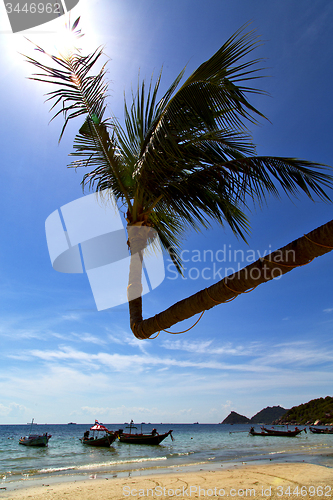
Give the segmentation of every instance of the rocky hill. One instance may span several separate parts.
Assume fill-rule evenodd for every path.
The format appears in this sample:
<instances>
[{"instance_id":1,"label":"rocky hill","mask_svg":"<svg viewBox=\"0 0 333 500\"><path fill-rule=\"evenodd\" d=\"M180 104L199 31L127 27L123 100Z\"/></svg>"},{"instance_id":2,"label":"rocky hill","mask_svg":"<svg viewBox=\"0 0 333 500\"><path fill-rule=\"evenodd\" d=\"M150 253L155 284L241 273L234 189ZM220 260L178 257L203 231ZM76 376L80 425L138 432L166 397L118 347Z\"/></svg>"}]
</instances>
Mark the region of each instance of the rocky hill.
<instances>
[{"instance_id":1,"label":"rocky hill","mask_svg":"<svg viewBox=\"0 0 333 500\"><path fill-rule=\"evenodd\" d=\"M281 417L274 422L274 424L282 424L313 425L314 423L319 424L333 424L333 397L328 396L323 398L314 399L304 404L293 407L289 410Z\"/></svg>"},{"instance_id":2,"label":"rocky hill","mask_svg":"<svg viewBox=\"0 0 333 500\"><path fill-rule=\"evenodd\" d=\"M282 416L288 411L280 406L275 406L271 407L268 407L262 410L255 415L250 419L233 411L220 423L225 424L243 424L250 423L255 424L259 423L269 425L274 421L282 417Z\"/></svg>"},{"instance_id":3,"label":"rocky hill","mask_svg":"<svg viewBox=\"0 0 333 500\"><path fill-rule=\"evenodd\" d=\"M263 424L270 425L276 420L282 417L288 410L280 406L274 406L272 407L267 407L259 412L251 418L251 423L256 424Z\"/></svg>"},{"instance_id":4,"label":"rocky hill","mask_svg":"<svg viewBox=\"0 0 333 500\"><path fill-rule=\"evenodd\" d=\"M248 423L255 424L275 425L282 424L299 425L328 424L333 425L333 397L327 396L328 397L314 399L306 403L295 406L288 410L287 410L280 406L267 407L259 412L250 419L233 411L223 420L222 424L244 424Z\"/></svg>"},{"instance_id":5,"label":"rocky hill","mask_svg":"<svg viewBox=\"0 0 333 500\"><path fill-rule=\"evenodd\" d=\"M220 423L225 424L243 424L250 423L250 419L233 411L231 411L231 413Z\"/></svg>"}]
</instances>

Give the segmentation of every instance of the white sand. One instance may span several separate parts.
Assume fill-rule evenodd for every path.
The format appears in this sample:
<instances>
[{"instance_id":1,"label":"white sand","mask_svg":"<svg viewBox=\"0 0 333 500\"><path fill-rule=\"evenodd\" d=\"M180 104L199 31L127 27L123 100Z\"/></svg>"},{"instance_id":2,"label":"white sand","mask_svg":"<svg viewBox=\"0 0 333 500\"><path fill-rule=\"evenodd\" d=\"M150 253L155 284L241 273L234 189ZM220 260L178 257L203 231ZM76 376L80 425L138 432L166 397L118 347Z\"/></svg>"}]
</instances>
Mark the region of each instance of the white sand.
<instances>
[{"instance_id":1,"label":"white sand","mask_svg":"<svg viewBox=\"0 0 333 500\"><path fill-rule=\"evenodd\" d=\"M10 491L0 490L0 499L25 500L98 500L149 498L160 499L213 498L241 498L272 499L303 499L326 500L333 497L333 469L321 466L303 463L289 464L244 465L227 470L187 472L156 474L138 477L93 479L49 484L45 481L44 486L36 486Z\"/></svg>"}]
</instances>

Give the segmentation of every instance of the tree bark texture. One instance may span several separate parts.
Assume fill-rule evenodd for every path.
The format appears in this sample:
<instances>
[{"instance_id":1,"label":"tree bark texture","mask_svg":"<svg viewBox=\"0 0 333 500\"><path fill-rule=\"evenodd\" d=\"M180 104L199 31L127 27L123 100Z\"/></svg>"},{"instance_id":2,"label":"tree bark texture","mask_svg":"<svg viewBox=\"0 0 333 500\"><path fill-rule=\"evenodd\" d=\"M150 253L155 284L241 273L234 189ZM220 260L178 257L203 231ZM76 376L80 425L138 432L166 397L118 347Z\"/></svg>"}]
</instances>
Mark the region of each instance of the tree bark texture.
<instances>
[{"instance_id":1,"label":"tree bark texture","mask_svg":"<svg viewBox=\"0 0 333 500\"><path fill-rule=\"evenodd\" d=\"M127 296L129 304L130 324L132 331L137 327L135 326L142 321L142 270L143 254L146 247L150 232L150 228L146 226L142 226L139 222L139 224L129 225L127 226L128 234L128 244L130 248L131 255L130 262L129 278L127 292Z\"/></svg>"},{"instance_id":2,"label":"tree bark texture","mask_svg":"<svg viewBox=\"0 0 333 500\"><path fill-rule=\"evenodd\" d=\"M144 320L137 318L134 325L131 318L131 327L135 336L140 339L147 339L155 333L168 328L203 311L208 310L220 304L229 302L239 295L250 291L259 285L285 274L298 267L308 264L315 258L330 252L333 248L333 220L327 223L266 256L261 258L237 272L224 278L211 286L200 291L189 297L178 302L151 318Z\"/></svg>"}]
</instances>

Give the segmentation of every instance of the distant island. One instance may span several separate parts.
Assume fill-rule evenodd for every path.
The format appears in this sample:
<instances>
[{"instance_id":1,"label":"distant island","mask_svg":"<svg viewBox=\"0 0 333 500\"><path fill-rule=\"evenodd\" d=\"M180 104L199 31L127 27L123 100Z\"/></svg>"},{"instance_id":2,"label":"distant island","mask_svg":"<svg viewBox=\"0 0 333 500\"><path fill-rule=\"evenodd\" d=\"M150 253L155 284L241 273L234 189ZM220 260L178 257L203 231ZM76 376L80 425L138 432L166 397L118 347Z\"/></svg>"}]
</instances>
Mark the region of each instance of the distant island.
<instances>
[{"instance_id":1,"label":"distant island","mask_svg":"<svg viewBox=\"0 0 333 500\"><path fill-rule=\"evenodd\" d=\"M233 411L220 423L224 424L256 424L260 423L262 424L269 425L281 417L286 414L287 410L279 406L275 406L271 407L268 407L260 411L251 418L241 415Z\"/></svg>"},{"instance_id":2,"label":"distant island","mask_svg":"<svg viewBox=\"0 0 333 500\"><path fill-rule=\"evenodd\" d=\"M277 425L333 425L333 397L327 396L328 397L314 399L306 403L295 406L288 410L280 406L267 407L256 414L251 418L241 415L234 411L231 412L220 424L254 424Z\"/></svg>"}]
</instances>

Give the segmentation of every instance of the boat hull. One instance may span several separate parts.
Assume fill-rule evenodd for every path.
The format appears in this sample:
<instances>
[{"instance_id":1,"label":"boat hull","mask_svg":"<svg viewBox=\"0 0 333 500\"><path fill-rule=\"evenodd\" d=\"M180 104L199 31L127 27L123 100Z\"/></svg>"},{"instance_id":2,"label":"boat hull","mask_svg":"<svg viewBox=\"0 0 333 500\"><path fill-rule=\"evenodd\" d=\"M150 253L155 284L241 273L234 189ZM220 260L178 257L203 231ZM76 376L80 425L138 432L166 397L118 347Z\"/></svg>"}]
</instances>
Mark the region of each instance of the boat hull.
<instances>
[{"instance_id":1,"label":"boat hull","mask_svg":"<svg viewBox=\"0 0 333 500\"><path fill-rule=\"evenodd\" d=\"M310 432L316 434L333 434L333 428L324 428L326 429L321 428L317 428L309 427Z\"/></svg>"},{"instance_id":2,"label":"boat hull","mask_svg":"<svg viewBox=\"0 0 333 500\"><path fill-rule=\"evenodd\" d=\"M45 435L32 435L26 436L22 438L19 440L19 444L26 446L43 447L44 447L48 446L48 442L51 437L51 435L43 434Z\"/></svg>"},{"instance_id":3,"label":"boat hull","mask_svg":"<svg viewBox=\"0 0 333 500\"><path fill-rule=\"evenodd\" d=\"M281 430L268 429L263 427L263 431L266 432L267 435L272 436L290 437L294 437L298 435L302 432L303 432L303 429L299 429L283 431Z\"/></svg>"},{"instance_id":4,"label":"boat hull","mask_svg":"<svg viewBox=\"0 0 333 500\"><path fill-rule=\"evenodd\" d=\"M167 436L171 435L171 430L166 433L162 434L132 434L120 433L118 437L119 441L124 443L133 444L157 445L159 445Z\"/></svg>"},{"instance_id":5,"label":"boat hull","mask_svg":"<svg viewBox=\"0 0 333 500\"><path fill-rule=\"evenodd\" d=\"M109 434L99 438L81 438L80 441L85 445L96 447L110 447L111 445L115 440L117 436L116 434Z\"/></svg>"},{"instance_id":6,"label":"boat hull","mask_svg":"<svg viewBox=\"0 0 333 500\"><path fill-rule=\"evenodd\" d=\"M268 436L268 434L267 433L263 431L261 432L257 432L252 429L250 429L249 434L255 436Z\"/></svg>"},{"instance_id":7,"label":"boat hull","mask_svg":"<svg viewBox=\"0 0 333 500\"><path fill-rule=\"evenodd\" d=\"M252 427L249 432L250 435L257 436L271 436L290 437L294 437L301 433L305 429L298 429L285 431L272 429L268 429L264 427L262 427L262 431L259 432L255 431L253 427Z\"/></svg>"}]
</instances>

